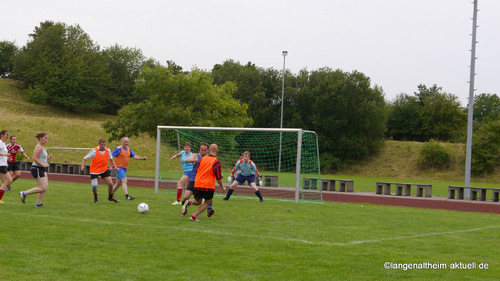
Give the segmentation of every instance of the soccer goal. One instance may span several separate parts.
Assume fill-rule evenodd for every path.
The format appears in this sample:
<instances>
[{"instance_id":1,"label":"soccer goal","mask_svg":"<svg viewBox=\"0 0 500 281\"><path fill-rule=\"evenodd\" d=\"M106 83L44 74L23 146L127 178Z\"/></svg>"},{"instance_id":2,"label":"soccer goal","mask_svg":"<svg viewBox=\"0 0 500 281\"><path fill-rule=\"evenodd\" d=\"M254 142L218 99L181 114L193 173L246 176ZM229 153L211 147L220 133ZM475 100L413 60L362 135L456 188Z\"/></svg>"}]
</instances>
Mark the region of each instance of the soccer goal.
<instances>
[{"instance_id":1,"label":"soccer goal","mask_svg":"<svg viewBox=\"0 0 500 281\"><path fill-rule=\"evenodd\" d=\"M229 184L226 180L243 152L249 151L251 160L255 163L262 178L262 186L258 186L264 198L282 198L293 200L297 203L302 200L309 200L322 201L322 194L320 184L320 167L318 141L316 132L299 129L245 128L213 127L193 127L157 126L157 135L155 185L155 192L175 190L177 182L183 174L181 158L171 161L172 156L182 151L186 142L190 142L192 146L191 153L199 153L199 143L204 142L209 144L216 143L220 149L216 155L222 166L224 183L228 188ZM237 188L232 196L253 196L253 190L246 183ZM223 192L217 187L216 192Z\"/></svg>"}]
</instances>

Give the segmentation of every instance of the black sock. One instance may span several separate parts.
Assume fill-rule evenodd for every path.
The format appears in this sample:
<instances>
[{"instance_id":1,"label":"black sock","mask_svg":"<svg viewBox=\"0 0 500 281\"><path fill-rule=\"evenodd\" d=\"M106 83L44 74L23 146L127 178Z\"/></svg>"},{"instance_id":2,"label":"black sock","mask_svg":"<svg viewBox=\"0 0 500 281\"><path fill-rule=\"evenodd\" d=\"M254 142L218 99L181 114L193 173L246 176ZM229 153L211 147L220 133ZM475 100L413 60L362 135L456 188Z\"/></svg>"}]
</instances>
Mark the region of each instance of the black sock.
<instances>
[{"instance_id":1,"label":"black sock","mask_svg":"<svg viewBox=\"0 0 500 281\"><path fill-rule=\"evenodd\" d=\"M255 193L261 201L263 200L262 196L260 192L260 190L257 190Z\"/></svg>"},{"instance_id":2,"label":"black sock","mask_svg":"<svg viewBox=\"0 0 500 281\"><path fill-rule=\"evenodd\" d=\"M109 194L109 198L113 198L113 194Z\"/></svg>"},{"instance_id":3,"label":"black sock","mask_svg":"<svg viewBox=\"0 0 500 281\"><path fill-rule=\"evenodd\" d=\"M229 188L227 194L226 193L226 198L228 198L228 200L234 191L233 189Z\"/></svg>"}]
</instances>

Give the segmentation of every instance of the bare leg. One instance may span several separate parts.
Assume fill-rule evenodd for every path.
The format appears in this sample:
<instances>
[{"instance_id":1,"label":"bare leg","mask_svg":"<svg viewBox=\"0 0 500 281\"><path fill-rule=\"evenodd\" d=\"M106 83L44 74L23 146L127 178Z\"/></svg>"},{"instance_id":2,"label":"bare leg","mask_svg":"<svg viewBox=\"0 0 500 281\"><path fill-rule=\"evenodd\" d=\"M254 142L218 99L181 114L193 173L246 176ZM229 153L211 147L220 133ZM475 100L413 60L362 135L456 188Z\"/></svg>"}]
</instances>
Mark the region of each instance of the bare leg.
<instances>
[{"instance_id":1,"label":"bare leg","mask_svg":"<svg viewBox=\"0 0 500 281\"><path fill-rule=\"evenodd\" d=\"M0 189L5 190L9 189L6 187L12 183L12 178L9 172L5 174L0 174L0 178L2 182L2 186L1 184Z\"/></svg>"},{"instance_id":2,"label":"bare leg","mask_svg":"<svg viewBox=\"0 0 500 281\"><path fill-rule=\"evenodd\" d=\"M189 190L185 190L184 195L182 199L182 201L184 201L188 200L191 196L193 192Z\"/></svg>"},{"instance_id":3,"label":"bare leg","mask_svg":"<svg viewBox=\"0 0 500 281\"><path fill-rule=\"evenodd\" d=\"M117 180L113 187L113 193L115 193L119 188L122 184L122 180L117 178Z\"/></svg>"},{"instance_id":4,"label":"bare leg","mask_svg":"<svg viewBox=\"0 0 500 281\"><path fill-rule=\"evenodd\" d=\"M11 172L12 182L13 182L19 178L20 178L21 174L19 170L16 171L15 170L12 174Z\"/></svg>"},{"instance_id":5,"label":"bare leg","mask_svg":"<svg viewBox=\"0 0 500 281\"><path fill-rule=\"evenodd\" d=\"M205 201L196 211L193 215L194 215L198 216L206 210L212 200L212 199L208 200L205 200Z\"/></svg>"},{"instance_id":6,"label":"bare leg","mask_svg":"<svg viewBox=\"0 0 500 281\"><path fill-rule=\"evenodd\" d=\"M111 177L107 177L103 179L108 186L108 193L111 194L109 195L114 194L113 185L112 179Z\"/></svg>"}]
</instances>

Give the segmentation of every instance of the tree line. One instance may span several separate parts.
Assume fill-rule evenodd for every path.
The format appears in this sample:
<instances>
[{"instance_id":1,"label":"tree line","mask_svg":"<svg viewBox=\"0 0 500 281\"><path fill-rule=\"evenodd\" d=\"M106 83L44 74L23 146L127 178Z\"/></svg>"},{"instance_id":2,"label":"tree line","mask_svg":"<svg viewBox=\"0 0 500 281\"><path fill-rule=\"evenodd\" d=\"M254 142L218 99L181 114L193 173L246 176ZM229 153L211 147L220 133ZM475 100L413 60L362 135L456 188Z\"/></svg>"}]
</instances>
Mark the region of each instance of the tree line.
<instances>
[{"instance_id":1,"label":"tree line","mask_svg":"<svg viewBox=\"0 0 500 281\"><path fill-rule=\"evenodd\" d=\"M393 101L386 101L382 87L372 84L369 77L358 71L347 72L326 67L310 71L304 68L297 73L285 72L272 68L261 68L250 62L246 64L230 60L217 64L209 71L194 68L186 72L172 60L163 64L152 58L146 58L140 49L124 47L117 44L103 49L78 25L73 26L58 22L45 21L35 28L26 45L19 48L11 41L0 41L0 76L22 80L27 98L31 102L62 107L72 111L90 111L114 114L119 117L102 125L114 140L126 135L133 136L144 132L155 135L157 125L251 127L280 128L281 106L283 102L283 127L288 128L300 128L316 131L319 137L322 167L328 171L333 171L377 153L386 139L421 141L436 140L450 142L463 142L466 136L467 108L461 106L456 96L435 85L419 85L413 94L400 93ZM478 172L488 171L500 163L500 139L494 132L500 129L500 98L495 94L480 94L475 97L474 112L474 150L473 169ZM284 100L281 100L283 74L285 75Z\"/></svg>"}]
</instances>

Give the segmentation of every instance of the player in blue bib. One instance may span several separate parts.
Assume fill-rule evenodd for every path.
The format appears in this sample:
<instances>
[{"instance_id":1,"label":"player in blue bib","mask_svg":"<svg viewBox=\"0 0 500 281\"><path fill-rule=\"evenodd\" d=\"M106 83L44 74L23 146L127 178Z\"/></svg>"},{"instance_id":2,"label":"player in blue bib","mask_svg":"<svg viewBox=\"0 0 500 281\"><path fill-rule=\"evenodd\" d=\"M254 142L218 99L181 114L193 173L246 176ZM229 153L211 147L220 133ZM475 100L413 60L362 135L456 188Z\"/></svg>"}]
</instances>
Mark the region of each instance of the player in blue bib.
<instances>
[{"instance_id":1,"label":"player in blue bib","mask_svg":"<svg viewBox=\"0 0 500 281\"><path fill-rule=\"evenodd\" d=\"M174 205L181 205L181 197L184 185L188 184L190 175L193 168L193 163L187 163L184 161L192 155L191 151L191 144L190 142L186 142L184 148L184 150L175 155L170 158L173 162L176 158L181 157L181 159L183 166L183 170L184 174L181 177L177 184L177 198L175 202L171 204Z\"/></svg>"}]
</instances>

